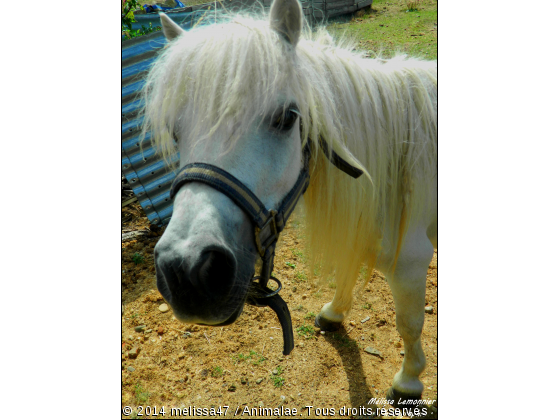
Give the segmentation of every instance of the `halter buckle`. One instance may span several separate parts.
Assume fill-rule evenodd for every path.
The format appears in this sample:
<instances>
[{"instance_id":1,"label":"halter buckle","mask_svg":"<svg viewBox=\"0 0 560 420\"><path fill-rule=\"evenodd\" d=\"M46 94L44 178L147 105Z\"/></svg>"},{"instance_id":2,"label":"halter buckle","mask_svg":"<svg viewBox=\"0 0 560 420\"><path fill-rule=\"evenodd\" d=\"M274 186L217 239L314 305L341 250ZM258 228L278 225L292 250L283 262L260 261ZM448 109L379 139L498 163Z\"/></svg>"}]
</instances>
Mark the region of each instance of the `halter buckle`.
<instances>
[{"instance_id":1,"label":"halter buckle","mask_svg":"<svg viewBox=\"0 0 560 420\"><path fill-rule=\"evenodd\" d=\"M268 299L278 294L282 289L282 285L279 279L271 276L267 279L274 281L277 285L276 289L272 290L265 285L264 287L260 284L261 276L253 276L248 295L249 300L253 300L255 303L249 303L256 306L260 306L256 303L256 299Z\"/></svg>"},{"instance_id":2,"label":"halter buckle","mask_svg":"<svg viewBox=\"0 0 560 420\"><path fill-rule=\"evenodd\" d=\"M255 226L255 239L258 251L260 255L264 258L267 249L278 240L279 234L276 223L275 216L279 213L275 210L270 210L269 213L268 218L261 228ZM262 241L261 239L261 233L267 234Z\"/></svg>"}]
</instances>

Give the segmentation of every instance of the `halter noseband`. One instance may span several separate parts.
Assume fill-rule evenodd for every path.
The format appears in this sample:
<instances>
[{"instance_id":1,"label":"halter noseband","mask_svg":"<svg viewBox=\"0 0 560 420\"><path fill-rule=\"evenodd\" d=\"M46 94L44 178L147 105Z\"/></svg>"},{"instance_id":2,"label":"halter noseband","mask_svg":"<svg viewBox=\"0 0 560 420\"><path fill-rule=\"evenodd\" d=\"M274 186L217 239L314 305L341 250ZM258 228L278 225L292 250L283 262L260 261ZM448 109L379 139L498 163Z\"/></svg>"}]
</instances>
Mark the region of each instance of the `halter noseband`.
<instances>
[{"instance_id":1,"label":"halter noseband","mask_svg":"<svg viewBox=\"0 0 560 420\"><path fill-rule=\"evenodd\" d=\"M239 180L225 170L206 163L189 163L180 170L171 187L170 194L172 200L182 186L188 182L202 182L217 190L228 197L247 213L255 226L255 243L262 260L261 276L254 276L248 292L247 303L257 306L269 306L274 310L278 317L282 327L284 342L283 355L289 355L294 346L291 318L287 305L278 293L282 287L281 282L276 278L271 276L274 260L275 248L280 233L284 228L289 217L292 213L298 200L305 192L309 184L309 174L310 142L303 148L303 157L304 163L297 180L293 187L284 198L277 210L271 209L267 211L264 204ZM324 153L335 166L356 179L362 174L361 170L349 164L332 150L329 157L328 147L321 137L320 146ZM269 279L275 281L278 286L274 291L266 287Z\"/></svg>"}]
</instances>

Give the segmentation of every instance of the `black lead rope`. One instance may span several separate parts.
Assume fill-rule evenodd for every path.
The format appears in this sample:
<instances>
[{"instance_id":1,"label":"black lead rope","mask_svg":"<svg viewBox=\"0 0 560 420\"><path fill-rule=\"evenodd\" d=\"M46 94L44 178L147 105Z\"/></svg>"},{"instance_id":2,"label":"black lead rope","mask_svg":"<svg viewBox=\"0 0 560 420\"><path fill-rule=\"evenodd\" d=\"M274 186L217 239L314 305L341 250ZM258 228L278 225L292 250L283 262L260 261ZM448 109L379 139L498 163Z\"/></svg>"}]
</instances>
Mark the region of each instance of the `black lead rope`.
<instances>
[{"instance_id":1,"label":"black lead rope","mask_svg":"<svg viewBox=\"0 0 560 420\"><path fill-rule=\"evenodd\" d=\"M261 307L269 306L276 314L281 324L283 336L283 355L289 355L294 347L293 329L289 309L286 303L282 298L279 293L282 287L281 282L276 278L271 276L270 279L274 281L278 284L278 288L276 290L272 290L267 287L263 288L260 283L253 282L248 294L247 303L254 306ZM253 280L260 280L260 276L256 276Z\"/></svg>"},{"instance_id":2,"label":"black lead rope","mask_svg":"<svg viewBox=\"0 0 560 420\"><path fill-rule=\"evenodd\" d=\"M308 142L303 151L304 165L295 184L282 201L277 210L272 209L267 211L263 203L240 181L225 170L206 163L189 163L180 170L171 187L170 194L172 200L182 185L188 182L201 182L206 184L226 195L248 214L255 226L255 244L263 262L260 276L255 276L249 288L247 299L247 303L258 307L269 306L277 315L282 327L284 343L283 355L288 355L294 348L293 330L290 313L287 305L279 294L282 287L281 282L276 278L271 276L274 262L275 248L280 233L284 228L289 217L292 213L298 200L305 192L309 184L309 163L310 151ZM361 175L362 171L346 162L332 150L329 157L327 144L321 139L320 146L327 157L336 167L355 178ZM269 280L276 282L278 286L275 290L269 289L267 285Z\"/></svg>"}]
</instances>

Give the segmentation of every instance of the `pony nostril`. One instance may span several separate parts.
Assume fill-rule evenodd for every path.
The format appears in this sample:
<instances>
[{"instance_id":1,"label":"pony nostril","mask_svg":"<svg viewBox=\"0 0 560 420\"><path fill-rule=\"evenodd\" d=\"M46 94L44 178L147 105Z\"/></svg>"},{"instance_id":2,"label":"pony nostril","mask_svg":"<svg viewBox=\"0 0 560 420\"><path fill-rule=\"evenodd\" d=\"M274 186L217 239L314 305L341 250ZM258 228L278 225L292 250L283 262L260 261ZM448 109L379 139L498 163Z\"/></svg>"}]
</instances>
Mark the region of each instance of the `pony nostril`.
<instances>
[{"instance_id":1,"label":"pony nostril","mask_svg":"<svg viewBox=\"0 0 560 420\"><path fill-rule=\"evenodd\" d=\"M196 281L207 293L215 296L227 294L232 288L235 275L235 260L233 256L225 250L213 250L202 253L199 263L194 269L193 275L191 279Z\"/></svg>"}]
</instances>

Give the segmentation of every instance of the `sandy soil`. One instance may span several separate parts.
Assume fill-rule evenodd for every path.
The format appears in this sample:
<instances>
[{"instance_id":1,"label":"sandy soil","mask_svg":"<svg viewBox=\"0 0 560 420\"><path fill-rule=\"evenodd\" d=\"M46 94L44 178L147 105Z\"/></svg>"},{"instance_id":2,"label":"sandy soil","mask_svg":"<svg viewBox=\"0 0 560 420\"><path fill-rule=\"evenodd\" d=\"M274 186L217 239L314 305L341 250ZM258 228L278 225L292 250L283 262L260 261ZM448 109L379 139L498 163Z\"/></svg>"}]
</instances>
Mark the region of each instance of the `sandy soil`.
<instances>
[{"instance_id":1,"label":"sandy soil","mask_svg":"<svg viewBox=\"0 0 560 420\"><path fill-rule=\"evenodd\" d=\"M242 415L244 408L272 408L297 409L296 417L323 418L340 418L340 409L360 406L373 397L383 399L402 361L402 340L396 330L394 305L388 284L380 273L375 272L362 293L357 287L352 313L340 332L321 334L313 325L314 316L334 295L334 284L305 276L305 252L302 222L297 217L290 222L279 242L276 253L275 270L284 285L283 297L291 311L296 347L289 356L282 356L282 333L275 314L268 308L245 307L244 312L234 324L216 328L182 324L174 318L170 310L164 313L158 309L165 302L157 290L153 261L153 249L164 230L150 231L149 224L138 204L134 203L122 209L123 232L141 230L148 231L147 236L122 242L122 301L124 309L122 320L122 406L132 407L133 415L122 418L145 418L148 412L138 413L138 407L150 406L152 411L164 408L166 413L157 418L195 418L212 416L171 415L171 408L222 408L222 418L231 418L237 408L239 417L250 418L247 414ZM421 378L425 386L423 399L437 399L437 250L428 271L426 304L434 308L433 314L426 314L423 336L423 346L428 365ZM315 409L335 409L336 415L318 415ZM381 353L381 357L368 354L363 350L370 345ZM290 418L286 415L279 416L256 415L252 418ZM407 418L387 414L379 418ZM134 331L140 325L146 325L144 332ZM130 350L138 351L136 357L129 357ZM360 418L358 414L344 417Z\"/></svg>"}]
</instances>

